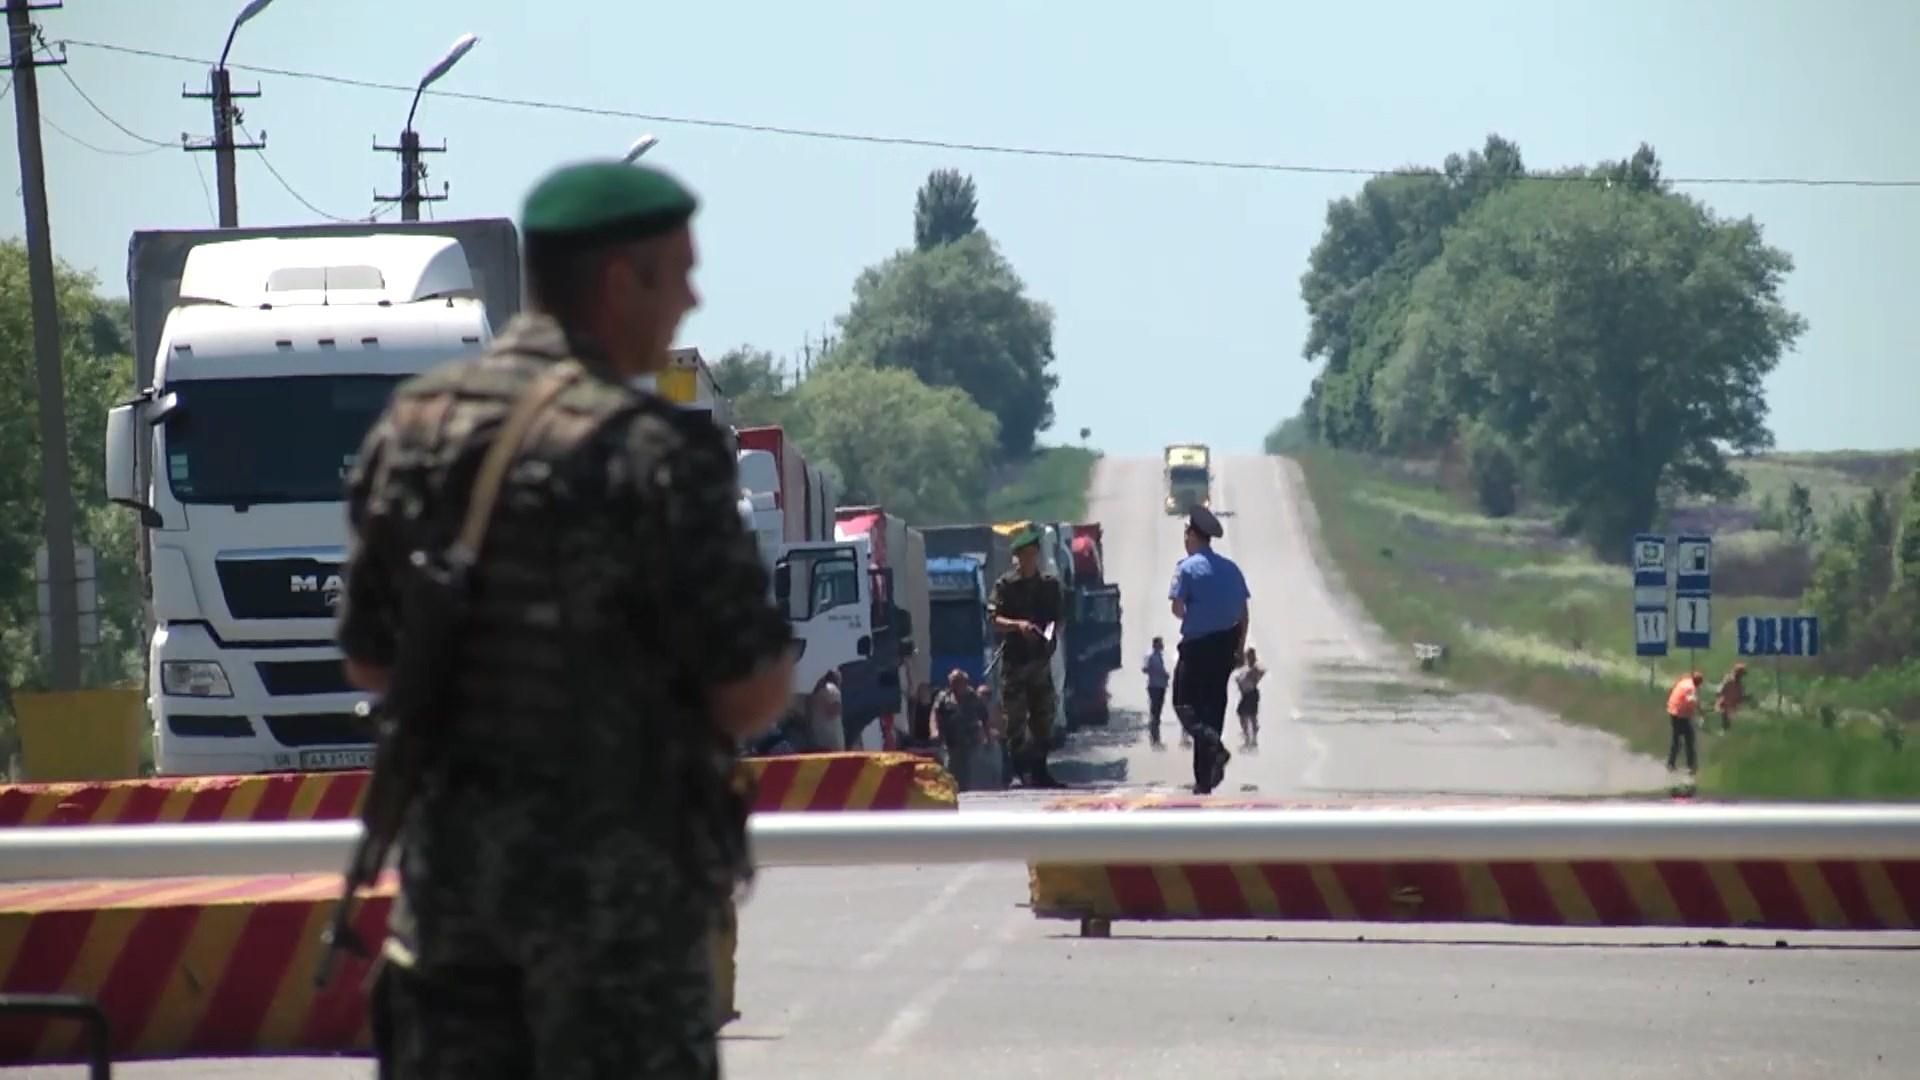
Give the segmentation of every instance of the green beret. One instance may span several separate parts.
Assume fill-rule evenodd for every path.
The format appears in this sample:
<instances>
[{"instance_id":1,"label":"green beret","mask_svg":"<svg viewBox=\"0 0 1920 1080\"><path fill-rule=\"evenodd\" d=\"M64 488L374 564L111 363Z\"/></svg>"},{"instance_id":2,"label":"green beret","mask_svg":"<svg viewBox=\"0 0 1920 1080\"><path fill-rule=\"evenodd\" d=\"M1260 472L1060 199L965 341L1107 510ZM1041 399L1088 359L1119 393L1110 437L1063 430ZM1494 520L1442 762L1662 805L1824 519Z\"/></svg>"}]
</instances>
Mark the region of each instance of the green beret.
<instances>
[{"instance_id":1,"label":"green beret","mask_svg":"<svg viewBox=\"0 0 1920 1080\"><path fill-rule=\"evenodd\" d=\"M544 177L527 196L523 210L522 230L527 236L611 242L644 239L672 232L690 219L699 204L690 190L668 174L649 167L612 161L594 161L565 166Z\"/></svg>"},{"instance_id":2,"label":"green beret","mask_svg":"<svg viewBox=\"0 0 1920 1080\"><path fill-rule=\"evenodd\" d=\"M1030 526L1016 533L1011 540L1011 550L1016 551L1028 546L1039 544L1042 538L1042 532L1038 527Z\"/></svg>"}]
</instances>

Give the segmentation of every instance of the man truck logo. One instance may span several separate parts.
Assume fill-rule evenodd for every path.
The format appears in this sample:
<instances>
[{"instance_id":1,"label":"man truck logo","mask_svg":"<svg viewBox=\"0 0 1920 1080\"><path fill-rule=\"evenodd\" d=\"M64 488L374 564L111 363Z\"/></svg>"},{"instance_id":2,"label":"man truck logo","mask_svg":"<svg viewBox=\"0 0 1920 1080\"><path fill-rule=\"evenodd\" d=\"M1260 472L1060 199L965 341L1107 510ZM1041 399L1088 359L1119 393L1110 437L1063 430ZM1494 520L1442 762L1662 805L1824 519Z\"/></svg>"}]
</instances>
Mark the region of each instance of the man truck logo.
<instances>
[{"instance_id":1,"label":"man truck logo","mask_svg":"<svg viewBox=\"0 0 1920 1080\"><path fill-rule=\"evenodd\" d=\"M319 575L307 575L295 574L290 576L290 591L294 593L321 592L326 603L331 607L338 607L344 585L340 574L327 575L324 579Z\"/></svg>"}]
</instances>

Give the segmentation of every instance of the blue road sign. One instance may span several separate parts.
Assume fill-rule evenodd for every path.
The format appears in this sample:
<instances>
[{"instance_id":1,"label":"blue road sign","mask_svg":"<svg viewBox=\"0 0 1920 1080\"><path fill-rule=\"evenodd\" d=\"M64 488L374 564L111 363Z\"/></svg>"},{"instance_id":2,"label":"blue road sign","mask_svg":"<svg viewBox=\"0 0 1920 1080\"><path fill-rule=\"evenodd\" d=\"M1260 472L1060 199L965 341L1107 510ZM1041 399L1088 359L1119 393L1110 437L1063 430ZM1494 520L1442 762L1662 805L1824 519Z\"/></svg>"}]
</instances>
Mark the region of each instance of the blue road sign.
<instances>
[{"instance_id":1,"label":"blue road sign","mask_svg":"<svg viewBox=\"0 0 1920 1080\"><path fill-rule=\"evenodd\" d=\"M1737 620L1738 654L1744 656L1781 656L1810 657L1819 655L1819 625L1817 616L1796 615L1792 616L1742 616Z\"/></svg>"},{"instance_id":2,"label":"blue road sign","mask_svg":"<svg viewBox=\"0 0 1920 1080\"><path fill-rule=\"evenodd\" d=\"M1711 554L1712 542L1710 536L1682 534L1676 538L1674 593L1674 643L1676 647L1690 649L1709 649L1711 640Z\"/></svg>"},{"instance_id":3,"label":"blue road sign","mask_svg":"<svg viewBox=\"0 0 1920 1080\"><path fill-rule=\"evenodd\" d=\"M1633 613L1636 653L1640 657L1655 657L1666 656L1668 649L1668 611L1664 608L1635 609Z\"/></svg>"},{"instance_id":4,"label":"blue road sign","mask_svg":"<svg viewBox=\"0 0 1920 1080\"><path fill-rule=\"evenodd\" d=\"M1636 589L1644 587L1656 587L1663 591L1659 606L1665 607L1664 591L1669 583L1669 572L1666 537L1658 534L1639 534L1634 537L1632 555L1633 581Z\"/></svg>"},{"instance_id":5,"label":"blue road sign","mask_svg":"<svg viewBox=\"0 0 1920 1080\"><path fill-rule=\"evenodd\" d=\"M1675 590L1681 592L1706 594L1711 592L1711 559L1712 539L1705 535L1683 535L1676 537Z\"/></svg>"},{"instance_id":6,"label":"blue road sign","mask_svg":"<svg viewBox=\"0 0 1920 1080\"><path fill-rule=\"evenodd\" d=\"M1634 536L1631 554L1635 650L1639 657L1659 657L1667 655L1670 634L1668 602L1669 568L1667 539L1664 535L1644 533Z\"/></svg>"}]
</instances>

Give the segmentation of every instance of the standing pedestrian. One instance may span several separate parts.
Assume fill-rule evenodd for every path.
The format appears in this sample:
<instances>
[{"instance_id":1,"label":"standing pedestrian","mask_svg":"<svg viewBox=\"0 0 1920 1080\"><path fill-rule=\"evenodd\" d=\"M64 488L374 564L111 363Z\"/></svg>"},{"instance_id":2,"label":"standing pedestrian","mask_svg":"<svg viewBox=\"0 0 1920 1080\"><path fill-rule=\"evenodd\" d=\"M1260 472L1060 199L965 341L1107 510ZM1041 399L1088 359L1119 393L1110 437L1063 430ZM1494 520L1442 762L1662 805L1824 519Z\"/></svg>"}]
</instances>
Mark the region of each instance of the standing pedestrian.
<instances>
[{"instance_id":1,"label":"standing pedestrian","mask_svg":"<svg viewBox=\"0 0 1920 1080\"><path fill-rule=\"evenodd\" d=\"M1151 747L1162 748L1161 725L1163 708L1169 677L1164 657L1164 640L1156 635L1152 640L1151 650L1143 663L1142 672L1146 675L1149 706L1149 724L1148 729Z\"/></svg>"},{"instance_id":2,"label":"standing pedestrian","mask_svg":"<svg viewBox=\"0 0 1920 1080\"><path fill-rule=\"evenodd\" d=\"M1723 733L1730 731L1734 715L1744 704L1746 698L1744 680L1747 668L1744 662L1736 662L1717 690L1714 706L1721 719L1721 729Z\"/></svg>"},{"instance_id":3,"label":"standing pedestrian","mask_svg":"<svg viewBox=\"0 0 1920 1080\"><path fill-rule=\"evenodd\" d=\"M988 601L988 611L993 629L1002 636L999 675L1003 718L1011 767L1026 787L1059 788L1047 765L1057 701L1051 665L1062 608L1062 591L1058 578L1041 570L1039 560L1040 529L1030 526L1014 537L1012 545L1015 565L994 582Z\"/></svg>"},{"instance_id":4,"label":"standing pedestrian","mask_svg":"<svg viewBox=\"0 0 1920 1080\"><path fill-rule=\"evenodd\" d=\"M789 627L768 598L768 576L737 512L737 466L717 425L641 389L645 378L666 368L675 331L694 304L693 194L663 172L609 161L557 169L528 194L522 223L528 304L481 356L444 365L402 384L364 441L347 482L352 544L337 631L350 681L377 695L408 683L434 645L415 634L415 600L437 555L466 570L446 653L450 668L399 839L399 886L379 972L395 1076L409 1078L643 1076L718 1077L715 939L724 935L734 890L752 874L736 748L770 726L786 703L792 667Z\"/></svg>"},{"instance_id":5,"label":"standing pedestrian","mask_svg":"<svg viewBox=\"0 0 1920 1080\"><path fill-rule=\"evenodd\" d=\"M982 756L988 745L988 711L986 701L978 692L965 672L955 667L949 674L946 687L933 697L931 708L938 738L945 748L949 768L960 791L977 790L985 786L982 774Z\"/></svg>"},{"instance_id":6,"label":"standing pedestrian","mask_svg":"<svg viewBox=\"0 0 1920 1080\"><path fill-rule=\"evenodd\" d=\"M840 677L838 669L829 669L816 684L807 701L810 750L814 752L842 752L848 747L848 736L843 723L843 698L839 683Z\"/></svg>"},{"instance_id":7,"label":"standing pedestrian","mask_svg":"<svg viewBox=\"0 0 1920 1080\"><path fill-rule=\"evenodd\" d=\"M1250 592L1239 566L1213 549L1210 541L1222 537L1225 530L1207 507L1193 507L1183 530L1187 556L1178 563L1169 592L1171 612L1181 620L1181 636L1171 692L1176 716L1192 739L1196 794L1208 794L1220 784L1231 756L1222 738L1228 701L1228 685L1234 670L1240 666L1248 624Z\"/></svg>"},{"instance_id":8,"label":"standing pedestrian","mask_svg":"<svg viewBox=\"0 0 1920 1080\"><path fill-rule=\"evenodd\" d=\"M1697 775L1696 737L1694 719L1698 706L1698 689L1703 680L1703 673L1692 671L1675 682L1670 691L1666 708L1670 720L1671 736L1667 767L1670 773L1675 770L1683 743L1689 775Z\"/></svg>"},{"instance_id":9,"label":"standing pedestrian","mask_svg":"<svg viewBox=\"0 0 1920 1080\"><path fill-rule=\"evenodd\" d=\"M1235 679L1241 696L1236 710L1242 733L1244 747L1257 746L1259 733L1259 720L1258 716L1260 697L1259 685L1267 671L1259 664L1255 650L1249 647L1246 651L1245 667Z\"/></svg>"}]
</instances>

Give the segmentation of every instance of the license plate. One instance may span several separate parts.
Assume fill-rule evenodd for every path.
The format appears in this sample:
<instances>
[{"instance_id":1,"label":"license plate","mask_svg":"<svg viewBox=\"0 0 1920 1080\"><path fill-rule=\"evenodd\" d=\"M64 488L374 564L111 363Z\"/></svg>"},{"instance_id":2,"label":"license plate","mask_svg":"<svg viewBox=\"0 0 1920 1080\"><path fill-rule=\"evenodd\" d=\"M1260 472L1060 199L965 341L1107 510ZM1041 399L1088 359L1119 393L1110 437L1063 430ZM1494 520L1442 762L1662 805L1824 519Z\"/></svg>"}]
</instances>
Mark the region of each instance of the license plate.
<instances>
[{"instance_id":1,"label":"license plate","mask_svg":"<svg viewBox=\"0 0 1920 1080\"><path fill-rule=\"evenodd\" d=\"M370 768L372 758L372 747L360 748L348 748L301 751L299 758L300 769L308 771L315 771Z\"/></svg>"}]
</instances>

